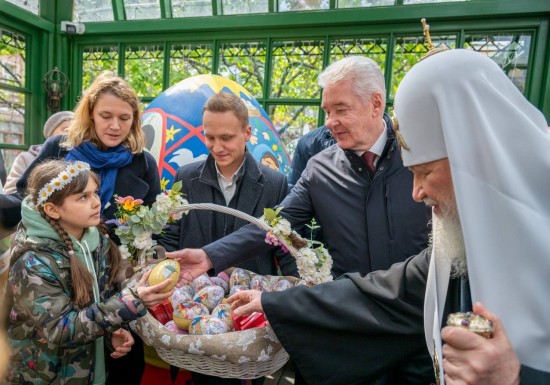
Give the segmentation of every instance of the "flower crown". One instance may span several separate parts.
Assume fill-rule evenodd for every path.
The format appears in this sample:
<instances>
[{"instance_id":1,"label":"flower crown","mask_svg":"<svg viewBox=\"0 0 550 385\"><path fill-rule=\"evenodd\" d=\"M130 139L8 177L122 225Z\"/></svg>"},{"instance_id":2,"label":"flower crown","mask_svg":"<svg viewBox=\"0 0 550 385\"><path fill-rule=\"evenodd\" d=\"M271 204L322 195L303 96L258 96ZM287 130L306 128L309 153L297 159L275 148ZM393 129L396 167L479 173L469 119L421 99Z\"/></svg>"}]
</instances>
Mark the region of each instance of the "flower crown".
<instances>
[{"instance_id":1,"label":"flower crown","mask_svg":"<svg viewBox=\"0 0 550 385\"><path fill-rule=\"evenodd\" d=\"M54 178L43 187L39 192L37 202L37 206L43 205L54 192L54 191L61 190L68 184L72 181L72 179L81 173L87 171L91 169L89 164L81 161L75 161L68 164L64 171L61 172Z\"/></svg>"}]
</instances>

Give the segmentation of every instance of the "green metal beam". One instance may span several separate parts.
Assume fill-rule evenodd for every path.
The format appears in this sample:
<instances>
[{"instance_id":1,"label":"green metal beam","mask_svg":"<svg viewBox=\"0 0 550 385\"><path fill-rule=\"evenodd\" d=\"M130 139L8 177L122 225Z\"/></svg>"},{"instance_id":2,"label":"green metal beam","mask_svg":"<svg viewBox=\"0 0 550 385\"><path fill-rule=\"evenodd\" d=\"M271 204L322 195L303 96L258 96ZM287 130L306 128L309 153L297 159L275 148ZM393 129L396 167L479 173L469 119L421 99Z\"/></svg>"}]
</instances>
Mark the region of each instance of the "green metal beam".
<instances>
[{"instance_id":1,"label":"green metal beam","mask_svg":"<svg viewBox=\"0 0 550 385\"><path fill-rule=\"evenodd\" d=\"M160 0L161 19L171 19L172 17L172 8L171 4L172 4L171 0Z\"/></svg>"},{"instance_id":2,"label":"green metal beam","mask_svg":"<svg viewBox=\"0 0 550 385\"><path fill-rule=\"evenodd\" d=\"M111 23L113 22L102 22L86 23L86 35L103 35L113 33L138 34L142 36L147 32L158 33L193 31L217 31L237 28L242 31L247 30L271 28L276 29L308 28L317 27L328 28L355 24L383 26L391 24L399 24L412 20L420 20L423 16L429 19L431 25L435 21L455 21L466 20L474 18L491 19L510 17L525 17L550 15L550 0L530 0L527 4L523 2L495 0L482 0L462 3L458 2L445 4L426 4L333 10L289 12L270 14L259 14L182 18L166 20L148 20ZM112 0L117 4L123 0ZM213 0L213 7L217 0Z\"/></svg>"},{"instance_id":3,"label":"green metal beam","mask_svg":"<svg viewBox=\"0 0 550 385\"><path fill-rule=\"evenodd\" d=\"M3 18L9 24L15 24L17 29L27 27L31 27L34 29L41 29L50 32L54 32L54 23L51 21L38 16L4 0L0 0L0 22L4 23Z\"/></svg>"},{"instance_id":4,"label":"green metal beam","mask_svg":"<svg viewBox=\"0 0 550 385\"><path fill-rule=\"evenodd\" d=\"M55 0L56 7L55 12L56 10L56 17L54 21L56 24L60 24L61 21L73 21L73 11L74 7L73 0ZM44 3L48 3L50 1L41 1L41 7Z\"/></svg>"},{"instance_id":5,"label":"green metal beam","mask_svg":"<svg viewBox=\"0 0 550 385\"><path fill-rule=\"evenodd\" d=\"M123 0L112 0L112 6L113 10L114 20L119 22L127 20L126 19L126 15L125 11L124 2ZM87 23L92 25L96 23L94 23Z\"/></svg>"}]
</instances>

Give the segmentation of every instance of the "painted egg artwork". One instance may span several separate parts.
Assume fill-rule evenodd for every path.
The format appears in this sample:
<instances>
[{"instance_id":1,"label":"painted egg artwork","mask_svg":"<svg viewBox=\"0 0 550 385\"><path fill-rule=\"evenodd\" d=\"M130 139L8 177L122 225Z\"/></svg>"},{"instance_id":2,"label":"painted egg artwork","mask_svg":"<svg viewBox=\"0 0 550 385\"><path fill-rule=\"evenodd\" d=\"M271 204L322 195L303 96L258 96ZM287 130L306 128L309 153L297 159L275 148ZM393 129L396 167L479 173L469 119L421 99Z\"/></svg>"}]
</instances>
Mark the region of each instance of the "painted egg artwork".
<instances>
[{"instance_id":1,"label":"painted egg artwork","mask_svg":"<svg viewBox=\"0 0 550 385\"><path fill-rule=\"evenodd\" d=\"M170 259L166 259L158 263L152 270L149 276L148 280L149 286L153 286L163 282L168 279L171 279L171 283L160 292L167 292L171 290L176 284L179 278L180 274L180 267L178 262Z\"/></svg>"},{"instance_id":2,"label":"painted egg artwork","mask_svg":"<svg viewBox=\"0 0 550 385\"><path fill-rule=\"evenodd\" d=\"M202 109L208 98L216 93L225 92L237 95L243 100L249 110L249 123L252 128L252 134L250 140L247 144L248 149L256 160L287 175L290 171L290 159L273 124L264 110L252 95L239 84L231 80L218 75L199 75L183 80L166 90L151 102L142 115L142 126L146 136L146 146L157 161L163 190L170 189L178 168L184 165L201 160L206 158L208 154L203 133L202 120Z\"/></svg>"}]
</instances>

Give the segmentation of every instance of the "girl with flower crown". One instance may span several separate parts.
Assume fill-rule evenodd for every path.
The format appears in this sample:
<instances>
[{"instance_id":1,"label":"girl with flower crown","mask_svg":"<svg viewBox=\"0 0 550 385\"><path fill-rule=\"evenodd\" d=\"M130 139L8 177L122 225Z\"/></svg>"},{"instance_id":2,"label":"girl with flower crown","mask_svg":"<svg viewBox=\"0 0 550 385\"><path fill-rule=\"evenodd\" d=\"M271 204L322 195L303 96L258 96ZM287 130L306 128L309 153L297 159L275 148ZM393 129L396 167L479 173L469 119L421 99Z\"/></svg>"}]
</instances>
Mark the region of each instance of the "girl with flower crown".
<instances>
[{"instance_id":1,"label":"girl with flower crown","mask_svg":"<svg viewBox=\"0 0 550 385\"><path fill-rule=\"evenodd\" d=\"M87 163L52 160L36 166L29 177L28 196L22 201L22 220L12 252L8 291L9 299L13 301L8 332L12 362L8 377L8 384L42 384L61 383L71 385L104 384L106 380L105 351L112 350L111 357L118 358L129 352L133 341L130 333L120 327L146 314L146 307L154 306L168 298L173 292L160 292L170 284L170 279L154 286L146 287L147 273L135 288L116 292L114 281L120 261L118 249L100 225L99 179Z\"/></svg>"},{"instance_id":2,"label":"girl with flower crown","mask_svg":"<svg viewBox=\"0 0 550 385\"><path fill-rule=\"evenodd\" d=\"M18 191L22 194L25 190L29 174L35 166L46 159L52 158L85 161L99 175L101 182L99 193L101 201L101 216L105 221L114 219L116 210L115 195L121 197L132 196L136 199L142 199L144 205L151 206L161 191L157 164L152 155L145 150L145 138L141 125L139 101L133 89L120 77L104 72L97 77L88 89L84 91L75 109L75 116L68 128L65 136L57 136L46 141L37 157L21 177L17 184ZM121 360L108 359L111 373L109 384L139 385L145 365L142 342L135 334L136 343L132 352ZM114 230L109 229L109 233L118 244Z\"/></svg>"}]
</instances>

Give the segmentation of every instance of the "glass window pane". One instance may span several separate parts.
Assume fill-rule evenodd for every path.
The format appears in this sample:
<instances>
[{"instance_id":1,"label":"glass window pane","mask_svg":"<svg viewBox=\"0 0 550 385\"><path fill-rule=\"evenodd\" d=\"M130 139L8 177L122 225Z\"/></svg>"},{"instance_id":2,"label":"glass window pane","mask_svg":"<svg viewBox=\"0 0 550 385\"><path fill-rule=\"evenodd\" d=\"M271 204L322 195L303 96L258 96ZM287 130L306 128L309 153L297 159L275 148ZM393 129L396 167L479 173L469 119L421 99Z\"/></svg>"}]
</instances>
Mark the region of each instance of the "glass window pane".
<instances>
[{"instance_id":1,"label":"glass window pane","mask_svg":"<svg viewBox=\"0 0 550 385\"><path fill-rule=\"evenodd\" d=\"M183 17L206 16L212 16L212 4L211 0L172 0L172 14L174 18Z\"/></svg>"},{"instance_id":2,"label":"glass window pane","mask_svg":"<svg viewBox=\"0 0 550 385\"><path fill-rule=\"evenodd\" d=\"M97 76L99 74L104 71L111 71L117 74L118 70L118 61L119 55L117 46L101 46L97 47L85 47L83 50L83 63L82 76L83 74L82 85L83 89L87 88Z\"/></svg>"},{"instance_id":3,"label":"glass window pane","mask_svg":"<svg viewBox=\"0 0 550 385\"><path fill-rule=\"evenodd\" d=\"M240 14L263 13L267 13L269 10L269 0L218 0L218 14L223 15Z\"/></svg>"},{"instance_id":4,"label":"glass window pane","mask_svg":"<svg viewBox=\"0 0 550 385\"><path fill-rule=\"evenodd\" d=\"M128 82L134 89L139 97L146 96L156 97L162 92L163 76L163 64L164 52L161 46L130 46L126 48L125 55L124 71L125 77Z\"/></svg>"},{"instance_id":5,"label":"glass window pane","mask_svg":"<svg viewBox=\"0 0 550 385\"><path fill-rule=\"evenodd\" d=\"M381 68L384 73L388 46L388 39L384 38L351 38L349 39L344 39L332 40L330 44L330 63L333 63L347 56L364 56L369 58L376 62Z\"/></svg>"},{"instance_id":6,"label":"glass window pane","mask_svg":"<svg viewBox=\"0 0 550 385\"><path fill-rule=\"evenodd\" d=\"M277 98L314 98L319 96L320 87L317 85L316 80L322 69L323 60L324 42L320 40L312 41L281 41L273 43L273 56L271 80L271 96Z\"/></svg>"},{"instance_id":7,"label":"glass window pane","mask_svg":"<svg viewBox=\"0 0 550 385\"><path fill-rule=\"evenodd\" d=\"M394 53L391 73L392 79L391 78L390 99L393 100L395 93L400 82L408 71L425 56L428 51L424 36L419 37L397 37L395 40ZM441 36L431 34L432 42L435 48L447 47L453 50L456 46L457 35L449 35Z\"/></svg>"},{"instance_id":8,"label":"glass window pane","mask_svg":"<svg viewBox=\"0 0 550 385\"><path fill-rule=\"evenodd\" d=\"M39 11L40 9L39 4L39 0L7 0L8 2L16 5L20 7L37 15L39 15Z\"/></svg>"},{"instance_id":9,"label":"glass window pane","mask_svg":"<svg viewBox=\"0 0 550 385\"><path fill-rule=\"evenodd\" d=\"M24 150L12 149L0 149L2 153L4 161L4 165L6 170L6 172L8 175L10 171L14 161L18 154L22 152Z\"/></svg>"},{"instance_id":10,"label":"glass window pane","mask_svg":"<svg viewBox=\"0 0 550 385\"><path fill-rule=\"evenodd\" d=\"M345 8L364 7L381 6L385 6L394 5L395 0L338 0L337 4L338 8Z\"/></svg>"},{"instance_id":11,"label":"glass window pane","mask_svg":"<svg viewBox=\"0 0 550 385\"><path fill-rule=\"evenodd\" d=\"M218 73L223 76L232 79L241 85L256 98L263 98L263 84L265 76L266 46L264 42L248 42L244 43L222 43L220 49L220 60Z\"/></svg>"},{"instance_id":12,"label":"glass window pane","mask_svg":"<svg viewBox=\"0 0 550 385\"><path fill-rule=\"evenodd\" d=\"M198 75L212 73L213 45L208 43L198 44L188 43L190 44L175 44L170 47L170 73L169 86L171 86L186 78Z\"/></svg>"},{"instance_id":13,"label":"glass window pane","mask_svg":"<svg viewBox=\"0 0 550 385\"><path fill-rule=\"evenodd\" d=\"M411 4L415 4L434 3L455 2L464 1L470 1L468 0L404 0L403 4L406 5Z\"/></svg>"},{"instance_id":14,"label":"glass window pane","mask_svg":"<svg viewBox=\"0 0 550 385\"><path fill-rule=\"evenodd\" d=\"M113 21L114 17L111 0L73 0L73 21L87 22L100 21Z\"/></svg>"},{"instance_id":15,"label":"glass window pane","mask_svg":"<svg viewBox=\"0 0 550 385\"><path fill-rule=\"evenodd\" d=\"M25 94L21 92L17 92L9 90L0 89L0 143L4 144L23 145L25 142L24 132L25 120Z\"/></svg>"},{"instance_id":16,"label":"glass window pane","mask_svg":"<svg viewBox=\"0 0 550 385\"><path fill-rule=\"evenodd\" d=\"M295 105L270 105L268 113L291 159L294 153L297 142L302 136L317 127L319 111L319 106Z\"/></svg>"},{"instance_id":17,"label":"glass window pane","mask_svg":"<svg viewBox=\"0 0 550 385\"><path fill-rule=\"evenodd\" d=\"M525 93L525 86L527 75L531 42L532 38L531 33L496 33L492 34L467 34L464 47L470 49L483 53L494 60L506 73L508 76L521 91Z\"/></svg>"},{"instance_id":18,"label":"glass window pane","mask_svg":"<svg viewBox=\"0 0 550 385\"><path fill-rule=\"evenodd\" d=\"M1 38L0 43L0 83L6 84L18 87L25 88L25 68L26 46L26 41L24 36L6 30L0 29L0 34Z\"/></svg>"},{"instance_id":19,"label":"glass window pane","mask_svg":"<svg viewBox=\"0 0 550 385\"><path fill-rule=\"evenodd\" d=\"M126 17L126 20L151 19L156 19L160 18L160 5L158 0L124 0L124 4Z\"/></svg>"},{"instance_id":20,"label":"glass window pane","mask_svg":"<svg viewBox=\"0 0 550 385\"><path fill-rule=\"evenodd\" d=\"M293 11L308 10L329 9L329 0L278 0L278 12Z\"/></svg>"}]
</instances>

